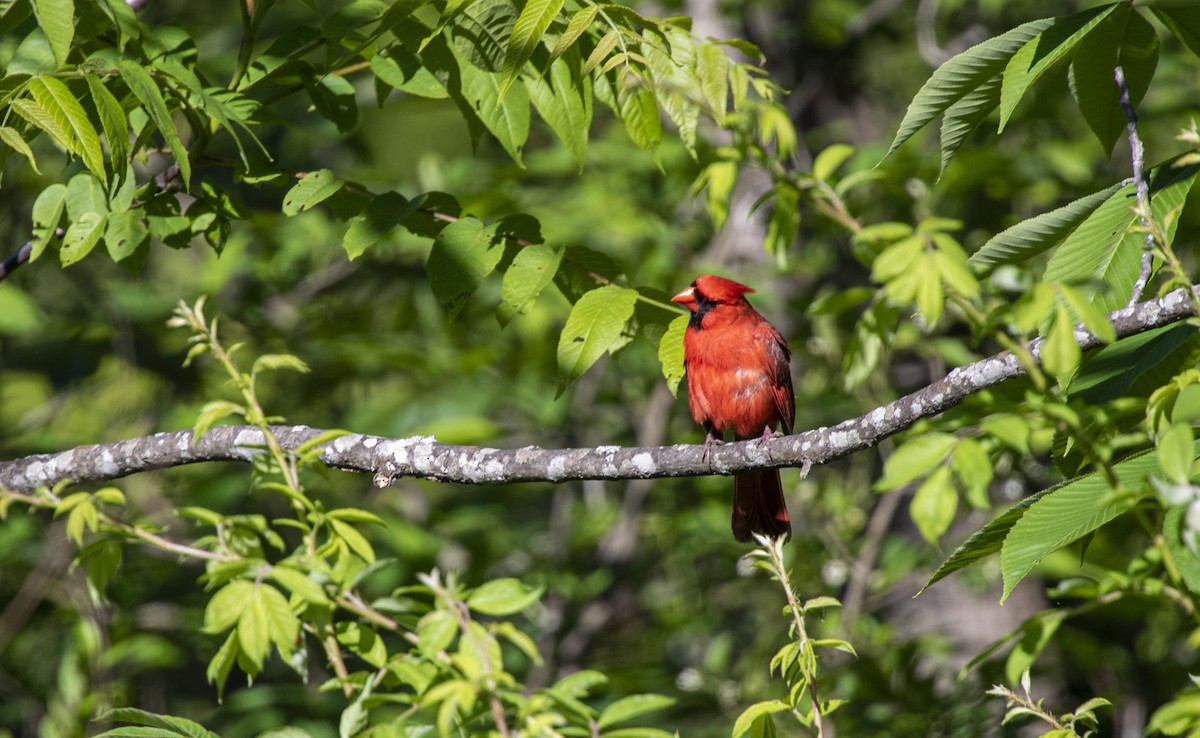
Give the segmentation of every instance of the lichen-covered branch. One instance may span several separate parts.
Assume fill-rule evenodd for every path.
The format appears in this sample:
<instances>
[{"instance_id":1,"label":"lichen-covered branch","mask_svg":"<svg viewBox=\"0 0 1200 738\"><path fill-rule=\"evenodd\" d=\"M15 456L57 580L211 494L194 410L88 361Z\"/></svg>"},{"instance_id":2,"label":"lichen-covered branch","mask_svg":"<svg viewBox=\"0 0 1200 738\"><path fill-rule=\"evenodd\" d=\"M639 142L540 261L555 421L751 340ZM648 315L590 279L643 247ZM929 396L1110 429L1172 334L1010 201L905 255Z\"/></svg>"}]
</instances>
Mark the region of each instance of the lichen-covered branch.
<instances>
[{"instance_id":1,"label":"lichen-covered branch","mask_svg":"<svg viewBox=\"0 0 1200 738\"><path fill-rule=\"evenodd\" d=\"M447 482L482 484L538 481L553 482L588 479L630 479L722 474L759 467L800 467L804 470L876 444L880 440L910 427L920 419L939 414L979 391L1026 372L1014 354L1006 351L955 369L939 381L859 417L838 424L771 439L730 443L714 447L709 462L703 459L703 445L546 449L534 446L510 449L447 445L425 436L397 439L349 433L326 443L321 458L330 467L373 474L374 484L383 488L399 477L415 477ZM0 487L24 493L68 479L81 483L105 481L144 471L218 460L248 461L267 446L262 432L251 426L221 426L193 443L191 430L163 433L111 443L83 446L62 453L37 455L0 463ZM1179 321L1194 314L1191 297L1182 289L1110 314L1117 336L1126 337ZM290 452L326 431L303 426L273 427L281 447ZM1075 339L1084 350L1100 346L1097 337L1079 327ZM1039 357L1040 339L1029 345L1034 358Z\"/></svg>"}]
</instances>

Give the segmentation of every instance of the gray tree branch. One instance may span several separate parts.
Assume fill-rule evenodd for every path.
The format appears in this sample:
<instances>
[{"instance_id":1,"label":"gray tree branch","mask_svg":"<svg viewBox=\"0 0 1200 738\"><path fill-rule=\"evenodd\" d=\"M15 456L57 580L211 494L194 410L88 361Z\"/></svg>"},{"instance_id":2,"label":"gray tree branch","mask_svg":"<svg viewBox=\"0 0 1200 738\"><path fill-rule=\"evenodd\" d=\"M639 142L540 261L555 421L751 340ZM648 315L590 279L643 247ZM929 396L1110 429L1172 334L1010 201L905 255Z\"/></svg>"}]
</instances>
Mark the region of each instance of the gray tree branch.
<instances>
[{"instance_id":1,"label":"gray tree branch","mask_svg":"<svg viewBox=\"0 0 1200 738\"><path fill-rule=\"evenodd\" d=\"M330 467L373 474L374 485L385 488L397 477L416 477L445 482L484 484L537 481L552 482L589 479L639 479L731 473L751 468L800 467L805 474L811 468L876 444L879 440L909 428L920 419L941 413L975 393L1026 373L1016 355L1006 351L955 369L927 387L840 424L771 439L730 443L714 447L709 462L703 459L703 445L545 449L533 446L511 449L447 445L425 436L398 439L349 433L326 443L320 459ZM35 455L0 463L0 488L26 493L68 479L80 484L107 481L135 473L207 461L250 461L265 445L262 433L252 426L220 426L195 442L189 429L110 443L82 446L60 453ZM1188 291L1181 289L1109 314L1118 337L1126 337L1186 319L1194 314ZM325 431L304 426L280 426L272 428L284 450L294 450ZM1084 328L1077 328L1075 338L1083 349L1097 348L1101 342ZM1035 359L1040 356L1040 338L1028 345Z\"/></svg>"}]
</instances>

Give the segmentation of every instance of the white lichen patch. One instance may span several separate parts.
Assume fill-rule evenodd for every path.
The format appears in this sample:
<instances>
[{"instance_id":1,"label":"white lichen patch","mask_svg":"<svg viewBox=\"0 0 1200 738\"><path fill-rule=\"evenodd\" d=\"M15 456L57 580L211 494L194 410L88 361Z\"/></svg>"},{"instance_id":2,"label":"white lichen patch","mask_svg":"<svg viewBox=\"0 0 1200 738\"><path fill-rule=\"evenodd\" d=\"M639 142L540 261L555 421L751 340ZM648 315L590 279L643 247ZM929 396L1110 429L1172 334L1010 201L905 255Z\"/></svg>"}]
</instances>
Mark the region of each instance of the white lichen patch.
<instances>
[{"instance_id":1,"label":"white lichen patch","mask_svg":"<svg viewBox=\"0 0 1200 738\"><path fill-rule=\"evenodd\" d=\"M551 459L547 467L547 474L551 481L556 481L561 479L566 469L566 459L561 456L557 456Z\"/></svg>"},{"instance_id":2,"label":"white lichen patch","mask_svg":"<svg viewBox=\"0 0 1200 738\"><path fill-rule=\"evenodd\" d=\"M635 455L630 459L630 463L638 473L645 475L649 475L657 471L658 467L650 453L643 452Z\"/></svg>"},{"instance_id":3,"label":"white lichen patch","mask_svg":"<svg viewBox=\"0 0 1200 738\"><path fill-rule=\"evenodd\" d=\"M116 476L119 472L119 467L110 451L106 449L98 456L97 465L97 470L103 474L112 476Z\"/></svg>"}]
</instances>

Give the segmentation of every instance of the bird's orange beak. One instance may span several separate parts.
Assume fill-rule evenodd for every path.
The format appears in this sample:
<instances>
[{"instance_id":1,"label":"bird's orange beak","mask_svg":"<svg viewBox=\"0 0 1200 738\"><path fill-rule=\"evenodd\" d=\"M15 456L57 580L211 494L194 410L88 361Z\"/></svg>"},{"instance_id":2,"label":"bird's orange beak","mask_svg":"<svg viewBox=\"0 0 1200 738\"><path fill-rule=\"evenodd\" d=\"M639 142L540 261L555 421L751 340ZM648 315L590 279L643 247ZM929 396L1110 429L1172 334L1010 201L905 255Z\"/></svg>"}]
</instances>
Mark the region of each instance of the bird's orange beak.
<instances>
[{"instance_id":1,"label":"bird's orange beak","mask_svg":"<svg viewBox=\"0 0 1200 738\"><path fill-rule=\"evenodd\" d=\"M680 303L693 309L696 304L695 288L690 286L671 298L671 302Z\"/></svg>"}]
</instances>

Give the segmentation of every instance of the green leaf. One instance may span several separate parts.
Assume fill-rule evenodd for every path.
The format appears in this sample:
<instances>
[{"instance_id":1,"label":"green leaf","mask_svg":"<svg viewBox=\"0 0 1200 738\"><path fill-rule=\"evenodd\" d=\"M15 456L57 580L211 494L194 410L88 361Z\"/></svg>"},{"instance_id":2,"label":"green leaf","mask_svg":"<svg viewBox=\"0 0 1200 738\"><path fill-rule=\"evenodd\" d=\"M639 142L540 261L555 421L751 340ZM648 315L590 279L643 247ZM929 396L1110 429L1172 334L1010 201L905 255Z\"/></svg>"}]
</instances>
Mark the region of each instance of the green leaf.
<instances>
[{"instance_id":1,"label":"green leaf","mask_svg":"<svg viewBox=\"0 0 1200 738\"><path fill-rule=\"evenodd\" d=\"M232 402L221 400L216 400L205 404L198 414L197 419L193 427L192 442L196 443L207 434L210 429L219 421L231 415L244 416L246 412L245 408Z\"/></svg>"},{"instance_id":2,"label":"green leaf","mask_svg":"<svg viewBox=\"0 0 1200 738\"><path fill-rule=\"evenodd\" d=\"M212 634L224 632L238 622L252 595L254 587L253 583L245 580L235 580L224 586L213 595L205 609L203 631Z\"/></svg>"},{"instance_id":3,"label":"green leaf","mask_svg":"<svg viewBox=\"0 0 1200 738\"><path fill-rule=\"evenodd\" d=\"M346 543L354 553L368 563L374 561L375 555L373 548L366 538L354 526L335 518L326 518L335 535Z\"/></svg>"},{"instance_id":4,"label":"green leaf","mask_svg":"<svg viewBox=\"0 0 1200 738\"><path fill-rule=\"evenodd\" d=\"M357 128L359 121L359 108L355 97L356 93L354 86L342 76L335 74L330 74L323 76L303 75L303 80L310 99L317 112L324 118L334 123L339 133L345 134L353 132Z\"/></svg>"},{"instance_id":5,"label":"green leaf","mask_svg":"<svg viewBox=\"0 0 1200 738\"><path fill-rule=\"evenodd\" d=\"M308 173L294 186L289 191L283 200L282 211L285 215L292 216L311 208L338 192L346 183L336 178L329 169L320 169Z\"/></svg>"},{"instance_id":6,"label":"green leaf","mask_svg":"<svg viewBox=\"0 0 1200 738\"><path fill-rule=\"evenodd\" d=\"M1115 143L1126 131L1126 115L1120 103L1120 92L1113 75L1115 66L1121 65L1135 111L1143 98L1154 74L1158 58L1158 37L1154 27L1130 5L1123 4L1080 42L1070 66L1071 90L1087 123L1097 138L1106 155L1111 155Z\"/></svg>"},{"instance_id":7,"label":"green leaf","mask_svg":"<svg viewBox=\"0 0 1200 738\"><path fill-rule=\"evenodd\" d=\"M1068 285L1057 285L1058 291L1078 320L1104 343L1109 344L1116 340L1115 329L1105 313L1091 303L1076 289Z\"/></svg>"},{"instance_id":8,"label":"green leaf","mask_svg":"<svg viewBox=\"0 0 1200 738\"><path fill-rule=\"evenodd\" d=\"M945 171L955 154L973 131L987 118L999 103L1002 77L999 73L981 84L947 108L943 116L940 137L941 156L939 178Z\"/></svg>"},{"instance_id":9,"label":"green leaf","mask_svg":"<svg viewBox=\"0 0 1200 738\"><path fill-rule=\"evenodd\" d=\"M498 99L502 100L513 82L540 44L542 37L552 21L556 18L563 5L563 0L527 0L516 21L505 53L498 95Z\"/></svg>"},{"instance_id":10,"label":"green leaf","mask_svg":"<svg viewBox=\"0 0 1200 738\"><path fill-rule=\"evenodd\" d=\"M323 587L303 572L283 564L272 566L271 577L294 594L307 602L321 606L327 606L330 602L324 591Z\"/></svg>"},{"instance_id":11,"label":"green leaf","mask_svg":"<svg viewBox=\"0 0 1200 738\"><path fill-rule=\"evenodd\" d=\"M1168 6L1159 7L1151 5L1150 10L1171 32L1177 38L1196 56L1200 58L1200 8L1187 4L1182 4L1176 7Z\"/></svg>"},{"instance_id":12,"label":"green leaf","mask_svg":"<svg viewBox=\"0 0 1200 738\"><path fill-rule=\"evenodd\" d=\"M680 315L672 320L659 342L658 356L664 377L673 396L677 394L678 387L685 374L685 367L683 341L685 332L690 321L690 315Z\"/></svg>"},{"instance_id":13,"label":"green leaf","mask_svg":"<svg viewBox=\"0 0 1200 738\"><path fill-rule=\"evenodd\" d=\"M534 301L553 280L564 255L564 250L544 244L535 244L521 248L504 274L501 291L501 303L497 310L497 315L501 323L505 325Z\"/></svg>"},{"instance_id":14,"label":"green leaf","mask_svg":"<svg viewBox=\"0 0 1200 738\"><path fill-rule=\"evenodd\" d=\"M74 0L34 0L33 7L39 26L45 34L52 50L57 64L61 67L66 65L75 31Z\"/></svg>"},{"instance_id":15,"label":"green leaf","mask_svg":"<svg viewBox=\"0 0 1200 738\"><path fill-rule=\"evenodd\" d=\"M1109 483L1101 473L1094 472L1066 482L1039 496L1013 521L1011 529L1004 538L1001 550L1001 566L1004 584L1002 603L1017 584L1046 556L1104 525L1134 505L1140 495L1127 496L1119 499L1111 498ZM1139 490L1146 475L1159 470L1156 456L1147 452L1115 464L1113 468L1121 485Z\"/></svg>"},{"instance_id":16,"label":"green leaf","mask_svg":"<svg viewBox=\"0 0 1200 738\"><path fill-rule=\"evenodd\" d=\"M186 188L190 186L191 169L188 152L182 142L165 101L157 85L144 67L128 59L122 58L116 64L122 78L145 108L150 117L166 141L178 165Z\"/></svg>"},{"instance_id":17,"label":"green leaf","mask_svg":"<svg viewBox=\"0 0 1200 738\"><path fill-rule=\"evenodd\" d=\"M827 181L855 152L854 147L846 144L834 144L821 151L814 159L812 170L813 177L821 181Z\"/></svg>"},{"instance_id":18,"label":"green leaf","mask_svg":"<svg viewBox=\"0 0 1200 738\"><path fill-rule=\"evenodd\" d=\"M422 61L414 54L397 45L384 49L370 59L370 68L378 79L387 85L418 96L434 99L441 99L449 96L445 87Z\"/></svg>"},{"instance_id":19,"label":"green leaf","mask_svg":"<svg viewBox=\"0 0 1200 738\"><path fill-rule=\"evenodd\" d=\"M1003 131L1017 104L1029 88L1054 64L1067 54L1094 28L1122 3L1111 3L1104 6L1089 9L1067 16L1055 19L1052 25L1022 46L1011 58L1005 68L1001 92L999 130Z\"/></svg>"},{"instance_id":20,"label":"green leaf","mask_svg":"<svg viewBox=\"0 0 1200 738\"><path fill-rule=\"evenodd\" d=\"M982 444L972 438L962 438L956 447L951 457L951 467L963 486L966 498L974 508L984 510L990 508L988 488L994 478L994 466Z\"/></svg>"},{"instance_id":21,"label":"green leaf","mask_svg":"<svg viewBox=\"0 0 1200 738\"><path fill-rule=\"evenodd\" d=\"M1134 212L1133 187L1132 183L1116 192L1100 206L1062 242L1049 261L1044 276L1046 281L1076 284L1101 279L1108 286L1108 292L1095 295L1093 302L1106 312L1123 307L1140 272L1144 238ZM1175 166L1169 162L1154 168L1150 175L1151 210L1155 219L1162 224L1165 216L1181 207L1195 181L1200 165ZM1177 217L1168 224L1167 235L1172 238L1178 221Z\"/></svg>"},{"instance_id":22,"label":"green leaf","mask_svg":"<svg viewBox=\"0 0 1200 738\"><path fill-rule=\"evenodd\" d=\"M105 232L107 224L107 216L102 213L93 211L84 213L67 228L60 251L60 259L63 266L69 266L81 260L93 249Z\"/></svg>"},{"instance_id":23,"label":"green leaf","mask_svg":"<svg viewBox=\"0 0 1200 738\"><path fill-rule=\"evenodd\" d=\"M934 469L940 466L959 440L953 434L938 432L927 432L911 436L887 458L881 478L875 484L876 489L882 491L896 489L930 473Z\"/></svg>"},{"instance_id":24,"label":"green leaf","mask_svg":"<svg viewBox=\"0 0 1200 738\"><path fill-rule=\"evenodd\" d=\"M1022 635L1007 658L1005 666L1005 675L1009 683L1019 683L1023 674L1031 668L1038 655L1042 652L1068 614L1067 610L1048 610L1029 619L1017 630Z\"/></svg>"},{"instance_id":25,"label":"green leaf","mask_svg":"<svg viewBox=\"0 0 1200 738\"><path fill-rule=\"evenodd\" d=\"M771 714L788 710L790 706L779 700L773 700L756 703L750 706L741 713L735 722L731 738L739 738L749 732L755 723L762 720L769 720ZM762 734L759 729L755 734Z\"/></svg>"},{"instance_id":26,"label":"green leaf","mask_svg":"<svg viewBox=\"0 0 1200 738\"><path fill-rule=\"evenodd\" d=\"M458 632L458 623L450 612L443 610L435 610L422 617L417 625L416 631L419 641L419 649L426 658L436 659L439 653L449 648Z\"/></svg>"},{"instance_id":27,"label":"green leaf","mask_svg":"<svg viewBox=\"0 0 1200 738\"><path fill-rule=\"evenodd\" d=\"M1068 204L1018 223L994 236L969 258L969 263L986 274L999 265L1019 263L1052 248L1065 238L1122 188L1118 184L1078 199Z\"/></svg>"},{"instance_id":28,"label":"green leaf","mask_svg":"<svg viewBox=\"0 0 1200 738\"><path fill-rule=\"evenodd\" d=\"M1040 347L1040 358L1042 367L1052 376L1057 378L1064 387L1067 379L1078 369L1082 356L1082 352L1075 338L1073 321L1064 306L1060 304L1056 307L1055 317L1048 334Z\"/></svg>"},{"instance_id":29,"label":"green leaf","mask_svg":"<svg viewBox=\"0 0 1200 738\"><path fill-rule=\"evenodd\" d=\"M1188 423L1175 423L1158 440L1156 447L1156 454L1160 470L1167 481L1182 485L1190 482L1193 462L1195 458L1194 449L1195 443L1192 428Z\"/></svg>"},{"instance_id":30,"label":"green leaf","mask_svg":"<svg viewBox=\"0 0 1200 738\"><path fill-rule=\"evenodd\" d=\"M124 175L127 164L129 141L129 125L124 109L114 95L96 75L84 73L93 104L97 111L109 148L111 161L115 176L119 178Z\"/></svg>"},{"instance_id":31,"label":"green leaf","mask_svg":"<svg viewBox=\"0 0 1200 738\"><path fill-rule=\"evenodd\" d=\"M528 589L516 579L504 578L490 581L473 591L466 599L466 603L473 611L488 615L503 616L518 613L537 602L544 588Z\"/></svg>"},{"instance_id":32,"label":"green leaf","mask_svg":"<svg viewBox=\"0 0 1200 738\"><path fill-rule=\"evenodd\" d=\"M601 712L596 725L602 730L616 724L627 721L639 716L667 708L675 704L675 699L655 694L640 694L619 699L609 705Z\"/></svg>"},{"instance_id":33,"label":"green leaf","mask_svg":"<svg viewBox=\"0 0 1200 738\"><path fill-rule=\"evenodd\" d=\"M631 140L642 149L656 150L662 141L662 127L654 94L651 90L640 84L622 85L617 97L620 117Z\"/></svg>"},{"instance_id":34,"label":"green leaf","mask_svg":"<svg viewBox=\"0 0 1200 738\"><path fill-rule=\"evenodd\" d=\"M256 358L253 364L251 372L252 376L264 371L288 370L303 373L309 373L310 369L304 361L294 355L286 354L263 354Z\"/></svg>"},{"instance_id":35,"label":"green leaf","mask_svg":"<svg viewBox=\"0 0 1200 738\"><path fill-rule=\"evenodd\" d=\"M557 351L557 359L561 378L560 390L593 365L620 337L633 314L638 295L637 291L615 285L607 285L586 293L575 304L560 335Z\"/></svg>"},{"instance_id":36,"label":"green leaf","mask_svg":"<svg viewBox=\"0 0 1200 738\"><path fill-rule=\"evenodd\" d=\"M1002 71L1013 54L1053 23L1053 19L1042 19L1028 22L1001 35L990 39L970 48L947 61L937 69L912 100L884 159L888 157L919 130L953 105L986 84Z\"/></svg>"},{"instance_id":37,"label":"green leaf","mask_svg":"<svg viewBox=\"0 0 1200 738\"><path fill-rule=\"evenodd\" d=\"M63 215L68 188L60 182L49 186L38 195L32 207L32 241L33 247L30 260L37 259L54 237Z\"/></svg>"},{"instance_id":38,"label":"green leaf","mask_svg":"<svg viewBox=\"0 0 1200 738\"><path fill-rule=\"evenodd\" d=\"M38 168L36 160L32 151L20 134L16 129L8 126L0 126L0 140L15 151L26 158L36 173L40 175L41 171Z\"/></svg>"},{"instance_id":39,"label":"green leaf","mask_svg":"<svg viewBox=\"0 0 1200 738\"><path fill-rule=\"evenodd\" d=\"M153 713L139 709L126 707L113 709L102 716L103 721L114 722L121 722L161 729L173 735L189 738L218 738L196 722L181 717Z\"/></svg>"},{"instance_id":40,"label":"green leaf","mask_svg":"<svg viewBox=\"0 0 1200 738\"><path fill-rule=\"evenodd\" d=\"M65 83L54 77L32 77L28 83L29 90L35 100L55 119L59 126L67 135L67 141L63 142L67 148L80 156L87 167L101 180L107 178L98 134L88 118L84 108Z\"/></svg>"},{"instance_id":41,"label":"green leaf","mask_svg":"<svg viewBox=\"0 0 1200 738\"><path fill-rule=\"evenodd\" d=\"M570 49L590 27L599 11L599 5L587 5L573 14L565 29L556 42L550 53L550 62L556 60Z\"/></svg>"},{"instance_id":42,"label":"green leaf","mask_svg":"<svg viewBox=\"0 0 1200 738\"><path fill-rule=\"evenodd\" d=\"M612 29L605 34L597 43L593 50L585 62L583 69L583 75L590 75L593 69L600 63L606 59L616 46L620 38L620 34L616 29Z\"/></svg>"},{"instance_id":43,"label":"green leaf","mask_svg":"<svg viewBox=\"0 0 1200 738\"><path fill-rule=\"evenodd\" d=\"M424 202L424 195L409 201L398 193L389 191L376 196L367 206L364 212L351 219L343 240L343 247L350 259L355 259L417 211Z\"/></svg>"},{"instance_id":44,"label":"green leaf","mask_svg":"<svg viewBox=\"0 0 1200 738\"><path fill-rule=\"evenodd\" d=\"M502 240L498 237L496 224L487 225L475 218L465 217L446 226L436 237L427 262L426 269L433 293L449 314L451 321L457 316L468 299L495 268L503 255L504 249Z\"/></svg>"},{"instance_id":45,"label":"green leaf","mask_svg":"<svg viewBox=\"0 0 1200 738\"><path fill-rule=\"evenodd\" d=\"M1163 536L1188 589L1193 594L1200 594L1200 557L1184 542L1184 533L1187 528L1185 518L1188 505L1175 505L1168 508L1163 523Z\"/></svg>"},{"instance_id":46,"label":"green leaf","mask_svg":"<svg viewBox=\"0 0 1200 738\"><path fill-rule=\"evenodd\" d=\"M727 113L729 93L728 71L729 67L729 58L724 49L717 43L705 43L697 46L695 50L695 75L705 102L708 106L712 117L718 120Z\"/></svg>"},{"instance_id":47,"label":"green leaf","mask_svg":"<svg viewBox=\"0 0 1200 738\"><path fill-rule=\"evenodd\" d=\"M938 466L918 488L910 504L910 514L919 531L928 542L935 544L940 536L947 531L957 511L958 495L951 481L950 468L946 466Z\"/></svg>"},{"instance_id":48,"label":"green leaf","mask_svg":"<svg viewBox=\"0 0 1200 738\"><path fill-rule=\"evenodd\" d=\"M463 61L459 64L461 79L461 92L468 105L519 166L524 167L522 160L522 149L529 135L530 119L530 100L524 86L508 88L504 100L500 100L501 84L500 75L480 70L468 62Z\"/></svg>"},{"instance_id":49,"label":"green leaf","mask_svg":"<svg viewBox=\"0 0 1200 738\"><path fill-rule=\"evenodd\" d=\"M577 78L577 65L569 63L567 59L558 59L550 65L546 77L524 77L524 85L534 107L555 133L575 159L578 167L582 171L587 151L588 135L592 119L592 105L591 82L589 77Z\"/></svg>"},{"instance_id":50,"label":"green leaf","mask_svg":"<svg viewBox=\"0 0 1200 738\"><path fill-rule=\"evenodd\" d=\"M206 677L210 683L217 686L219 698L223 695L223 690L229 674L233 666L237 661L238 650L237 645L237 634L234 630L227 637L221 647L209 663L206 672Z\"/></svg>"}]
</instances>

